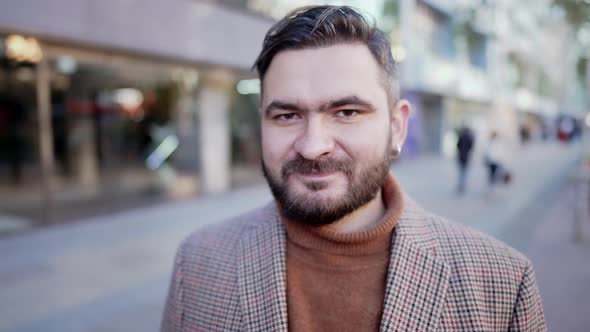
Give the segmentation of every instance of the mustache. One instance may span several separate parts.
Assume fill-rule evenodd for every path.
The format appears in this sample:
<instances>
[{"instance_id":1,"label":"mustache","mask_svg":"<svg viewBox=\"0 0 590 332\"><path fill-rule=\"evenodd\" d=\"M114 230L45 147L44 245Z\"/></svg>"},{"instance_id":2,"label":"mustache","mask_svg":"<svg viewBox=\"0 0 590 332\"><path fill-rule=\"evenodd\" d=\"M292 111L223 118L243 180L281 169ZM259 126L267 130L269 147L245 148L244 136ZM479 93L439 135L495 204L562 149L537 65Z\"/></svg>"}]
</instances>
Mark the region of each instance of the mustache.
<instances>
[{"instance_id":1,"label":"mustache","mask_svg":"<svg viewBox=\"0 0 590 332\"><path fill-rule=\"evenodd\" d=\"M281 173L282 177L285 179L291 175L296 173L305 174L309 174L313 172L327 173L340 171L350 177L353 173L353 164L351 161L334 159L335 158L325 157L313 160L306 159L300 155L297 157L287 162L283 167Z\"/></svg>"}]
</instances>

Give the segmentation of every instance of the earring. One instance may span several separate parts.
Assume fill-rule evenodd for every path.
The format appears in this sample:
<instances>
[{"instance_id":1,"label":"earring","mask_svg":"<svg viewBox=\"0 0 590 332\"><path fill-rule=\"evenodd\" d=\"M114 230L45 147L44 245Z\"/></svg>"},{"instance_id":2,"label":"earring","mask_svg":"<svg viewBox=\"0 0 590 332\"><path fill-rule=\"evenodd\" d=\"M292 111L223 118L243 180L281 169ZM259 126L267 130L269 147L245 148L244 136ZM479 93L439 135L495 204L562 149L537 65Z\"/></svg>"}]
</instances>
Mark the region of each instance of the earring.
<instances>
[{"instance_id":1,"label":"earring","mask_svg":"<svg viewBox=\"0 0 590 332\"><path fill-rule=\"evenodd\" d=\"M398 143L395 148L392 152L392 158L395 159L399 158L402 152L402 146Z\"/></svg>"}]
</instances>

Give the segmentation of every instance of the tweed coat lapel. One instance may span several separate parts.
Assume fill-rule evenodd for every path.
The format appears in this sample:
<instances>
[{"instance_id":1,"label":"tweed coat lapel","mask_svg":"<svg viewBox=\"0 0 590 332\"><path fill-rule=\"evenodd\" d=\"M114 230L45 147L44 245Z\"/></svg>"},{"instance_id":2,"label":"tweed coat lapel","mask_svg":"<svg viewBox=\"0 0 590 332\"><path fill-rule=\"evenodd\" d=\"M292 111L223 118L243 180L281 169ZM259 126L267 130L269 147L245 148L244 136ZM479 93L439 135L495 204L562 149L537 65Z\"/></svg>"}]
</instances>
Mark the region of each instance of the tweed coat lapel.
<instances>
[{"instance_id":1,"label":"tweed coat lapel","mask_svg":"<svg viewBox=\"0 0 590 332\"><path fill-rule=\"evenodd\" d=\"M238 286L243 314L245 331L287 331L287 306L286 283L286 254L285 231L274 206L269 206L265 209L266 221L247 231L242 237L238 260Z\"/></svg>"},{"instance_id":2,"label":"tweed coat lapel","mask_svg":"<svg viewBox=\"0 0 590 332\"><path fill-rule=\"evenodd\" d=\"M404 199L405 203L404 211L392 237L392 247L388 272L384 306L380 331L435 331L438 327L446 297L449 281L450 269L447 265L436 258L437 241L435 237L423 222L427 216L406 194Z\"/></svg>"}]
</instances>

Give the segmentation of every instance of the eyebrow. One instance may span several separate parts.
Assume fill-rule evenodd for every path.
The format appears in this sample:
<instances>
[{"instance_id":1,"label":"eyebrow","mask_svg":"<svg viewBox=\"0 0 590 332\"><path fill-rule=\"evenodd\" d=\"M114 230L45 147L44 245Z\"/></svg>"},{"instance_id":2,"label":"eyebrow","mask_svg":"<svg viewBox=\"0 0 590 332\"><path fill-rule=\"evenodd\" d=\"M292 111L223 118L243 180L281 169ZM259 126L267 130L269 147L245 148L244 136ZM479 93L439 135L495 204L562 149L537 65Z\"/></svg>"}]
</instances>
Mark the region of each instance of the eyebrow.
<instances>
[{"instance_id":1,"label":"eyebrow","mask_svg":"<svg viewBox=\"0 0 590 332\"><path fill-rule=\"evenodd\" d=\"M367 108L374 111L376 108L369 102L362 99L355 95L345 96L347 97L340 98L324 103L319 107L319 111L323 112L331 108L335 108L352 105ZM274 100L265 108L264 112L265 116L269 116L272 111L277 110L286 110L303 112L308 111L308 108L299 105L295 103L286 102L278 100Z\"/></svg>"},{"instance_id":2,"label":"eyebrow","mask_svg":"<svg viewBox=\"0 0 590 332\"><path fill-rule=\"evenodd\" d=\"M371 109L371 110L375 110L375 107L371 103L360 98L357 96L353 95L333 100L324 104L320 107L320 111L323 111L327 109L340 107L345 106L353 105Z\"/></svg>"},{"instance_id":3,"label":"eyebrow","mask_svg":"<svg viewBox=\"0 0 590 332\"><path fill-rule=\"evenodd\" d=\"M307 110L307 109L296 104L277 100L273 100L265 109L264 112L265 116L269 116L272 111L277 110L284 110L299 111L303 111Z\"/></svg>"}]
</instances>

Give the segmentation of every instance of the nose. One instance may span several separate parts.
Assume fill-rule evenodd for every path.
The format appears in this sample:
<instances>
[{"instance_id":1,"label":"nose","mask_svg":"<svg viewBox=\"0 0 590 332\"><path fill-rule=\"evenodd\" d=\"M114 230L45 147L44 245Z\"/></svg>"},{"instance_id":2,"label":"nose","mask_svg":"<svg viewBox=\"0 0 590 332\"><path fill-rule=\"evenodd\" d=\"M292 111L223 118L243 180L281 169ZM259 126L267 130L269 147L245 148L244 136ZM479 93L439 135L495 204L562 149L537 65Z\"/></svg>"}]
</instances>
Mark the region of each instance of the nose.
<instances>
[{"instance_id":1,"label":"nose","mask_svg":"<svg viewBox=\"0 0 590 332\"><path fill-rule=\"evenodd\" d=\"M303 132L295 141L294 148L301 156L309 160L314 160L320 157L328 155L333 152L335 144L328 129L322 123L321 119L318 117L309 117Z\"/></svg>"}]
</instances>

